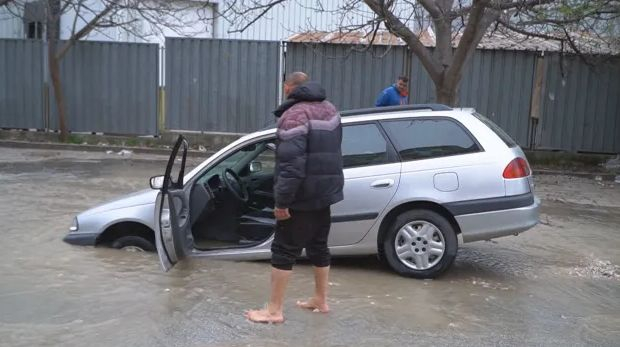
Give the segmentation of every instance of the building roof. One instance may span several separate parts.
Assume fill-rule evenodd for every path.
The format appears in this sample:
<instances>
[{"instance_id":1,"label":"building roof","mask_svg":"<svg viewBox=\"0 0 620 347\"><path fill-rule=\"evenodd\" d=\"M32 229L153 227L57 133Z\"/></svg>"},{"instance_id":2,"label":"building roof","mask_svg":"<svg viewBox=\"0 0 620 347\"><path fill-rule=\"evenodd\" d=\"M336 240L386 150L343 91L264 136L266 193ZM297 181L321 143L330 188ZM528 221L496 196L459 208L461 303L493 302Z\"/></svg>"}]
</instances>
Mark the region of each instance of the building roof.
<instances>
[{"instance_id":1,"label":"building roof","mask_svg":"<svg viewBox=\"0 0 620 347\"><path fill-rule=\"evenodd\" d=\"M483 37L477 48L479 49L502 50L558 52L562 50L562 44L558 41L547 40L535 37L528 37L524 35L512 32L508 33L497 31ZM369 44L372 39L372 35L361 31L347 32L328 32L316 31L294 34L288 38L288 42L322 43L363 45ZM620 54L620 45L617 43L614 45L599 39L587 39L583 37L577 42L583 48L584 52L596 54L609 54L616 55ZM404 41L396 36L386 31L381 31L376 33L373 44L378 45L405 45ZM418 36L423 44L427 47L435 47L435 37L433 31L422 31ZM461 35L457 35L453 41L453 45L457 45ZM569 44L564 44L564 51L570 51Z\"/></svg>"}]
</instances>

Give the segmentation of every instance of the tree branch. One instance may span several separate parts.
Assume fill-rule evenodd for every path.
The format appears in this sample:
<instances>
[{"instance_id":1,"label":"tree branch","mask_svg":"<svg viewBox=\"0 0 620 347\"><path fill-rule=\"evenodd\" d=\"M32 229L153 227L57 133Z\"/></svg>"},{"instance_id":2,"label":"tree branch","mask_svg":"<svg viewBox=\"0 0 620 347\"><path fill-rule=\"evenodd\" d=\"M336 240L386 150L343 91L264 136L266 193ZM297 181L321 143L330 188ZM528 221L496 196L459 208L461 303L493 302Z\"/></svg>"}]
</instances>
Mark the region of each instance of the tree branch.
<instances>
[{"instance_id":1,"label":"tree branch","mask_svg":"<svg viewBox=\"0 0 620 347\"><path fill-rule=\"evenodd\" d=\"M559 41L563 41L563 38L561 38L554 36L540 33L536 33L521 29L514 26L509 23L505 20L500 18L497 21L508 30L513 31L520 34L525 35L529 37L536 37L541 38L547 40Z\"/></svg>"},{"instance_id":2,"label":"tree branch","mask_svg":"<svg viewBox=\"0 0 620 347\"><path fill-rule=\"evenodd\" d=\"M531 8L536 6L548 4L556 2L558 0L520 0L516 2L491 2L487 7L498 10L505 10L517 8ZM463 7L456 10L451 11L448 15L452 18L456 18L465 15L471 11L474 6Z\"/></svg>"},{"instance_id":3,"label":"tree branch","mask_svg":"<svg viewBox=\"0 0 620 347\"><path fill-rule=\"evenodd\" d=\"M437 5L437 3L433 0L418 0L418 1L422 6L432 17L434 19L438 18L443 17L443 14L441 10Z\"/></svg>"},{"instance_id":4,"label":"tree branch","mask_svg":"<svg viewBox=\"0 0 620 347\"><path fill-rule=\"evenodd\" d=\"M387 28L390 32L404 40L409 48L414 52L429 74L432 79L437 85L441 79L441 68L433 58L430 52L422 43L419 38L392 13L385 8L381 0L364 0L368 7L372 9L377 15L379 20L383 20Z\"/></svg>"},{"instance_id":5,"label":"tree branch","mask_svg":"<svg viewBox=\"0 0 620 347\"><path fill-rule=\"evenodd\" d=\"M77 6L76 10L75 8L76 14L74 18L71 33L72 37L75 33L76 27L79 16L80 18L79 13L80 13L83 2L83 0L79 0Z\"/></svg>"},{"instance_id":6,"label":"tree branch","mask_svg":"<svg viewBox=\"0 0 620 347\"><path fill-rule=\"evenodd\" d=\"M569 45L573 50L586 65L591 66L593 65L588 61L585 58L581 51L577 46L566 29L564 27L563 30L567 40L569 44Z\"/></svg>"},{"instance_id":7,"label":"tree branch","mask_svg":"<svg viewBox=\"0 0 620 347\"><path fill-rule=\"evenodd\" d=\"M71 37L63 46L60 51L56 54L58 60L61 60L73 44L77 41L89 34L97 25L97 23L109 13L110 13L119 0L113 0L107 4L105 8L92 19L79 31L71 36Z\"/></svg>"},{"instance_id":8,"label":"tree branch","mask_svg":"<svg viewBox=\"0 0 620 347\"><path fill-rule=\"evenodd\" d=\"M485 9L490 0L474 0L474 4L468 18L467 24L465 29L454 54L453 62L445 72L445 77L452 79L460 79L461 72L467 58L475 48L490 25L499 16L499 12L490 10L485 14Z\"/></svg>"},{"instance_id":9,"label":"tree branch","mask_svg":"<svg viewBox=\"0 0 620 347\"><path fill-rule=\"evenodd\" d=\"M255 10L261 9L262 10L259 14L240 29L229 31L227 32L232 33L239 33L244 31L270 11L275 6L288 0L274 0L265 5L256 6L245 10L241 12L237 12L233 10L237 15L244 15L251 12Z\"/></svg>"}]
</instances>

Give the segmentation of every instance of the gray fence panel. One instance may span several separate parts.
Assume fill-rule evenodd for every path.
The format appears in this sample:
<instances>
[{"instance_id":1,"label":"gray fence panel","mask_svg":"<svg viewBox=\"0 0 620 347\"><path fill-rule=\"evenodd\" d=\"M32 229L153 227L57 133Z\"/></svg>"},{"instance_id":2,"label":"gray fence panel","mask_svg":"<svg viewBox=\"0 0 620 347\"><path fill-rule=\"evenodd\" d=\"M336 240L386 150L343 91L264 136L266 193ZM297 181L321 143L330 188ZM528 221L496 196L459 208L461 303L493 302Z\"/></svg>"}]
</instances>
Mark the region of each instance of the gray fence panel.
<instances>
[{"instance_id":1,"label":"gray fence panel","mask_svg":"<svg viewBox=\"0 0 620 347\"><path fill-rule=\"evenodd\" d=\"M84 41L75 43L61 62L61 77L67 112L67 125L69 130L75 132L99 132L117 134L157 134L158 66L158 44L153 44ZM55 102L51 102L52 112L50 123L52 129L58 129L58 120Z\"/></svg>"},{"instance_id":2,"label":"gray fence panel","mask_svg":"<svg viewBox=\"0 0 620 347\"><path fill-rule=\"evenodd\" d=\"M258 130L273 122L274 118L271 113L277 105L278 93L278 76L280 53L280 46L279 42L231 40L170 38L166 38L166 128L173 130L188 130L214 132L246 133Z\"/></svg>"},{"instance_id":3,"label":"gray fence panel","mask_svg":"<svg viewBox=\"0 0 620 347\"><path fill-rule=\"evenodd\" d=\"M435 103L436 101L434 83L417 57L411 53L410 87L410 103L418 104L431 103Z\"/></svg>"},{"instance_id":4,"label":"gray fence panel","mask_svg":"<svg viewBox=\"0 0 620 347\"><path fill-rule=\"evenodd\" d=\"M465 68L464 74L460 86L459 105L463 107L474 107L477 111L493 120L522 146L528 146L529 119L535 64L535 55L531 53L512 51L484 50L476 50Z\"/></svg>"},{"instance_id":5,"label":"gray fence panel","mask_svg":"<svg viewBox=\"0 0 620 347\"><path fill-rule=\"evenodd\" d=\"M7 128L20 128L24 129L31 128L41 129L45 128L44 111L44 97L43 42L33 40L20 40L2 39L0 43L0 127Z\"/></svg>"},{"instance_id":6,"label":"gray fence panel","mask_svg":"<svg viewBox=\"0 0 620 347\"><path fill-rule=\"evenodd\" d=\"M319 82L325 87L329 100L335 104L338 109L351 109L373 107L377 97L382 90L394 82L398 76L405 72L405 47L388 47L374 46L367 52L352 51L350 45L328 44L316 44L294 43L288 42L286 53L286 72L301 71L308 73L311 79Z\"/></svg>"},{"instance_id":7,"label":"gray fence panel","mask_svg":"<svg viewBox=\"0 0 620 347\"><path fill-rule=\"evenodd\" d=\"M556 53L545 56L546 72L543 103L543 112L539 127L538 148L591 152L614 153L620 152L620 86L620 59L616 58L603 64L592 67L587 65L578 58L565 56L562 60Z\"/></svg>"},{"instance_id":8,"label":"gray fence panel","mask_svg":"<svg viewBox=\"0 0 620 347\"><path fill-rule=\"evenodd\" d=\"M476 50L467 64L466 64L460 86L458 105L462 107L472 107L495 122L516 140L520 145L524 146L528 144L528 131L531 90L533 83L534 64L535 56L527 53L510 51ZM411 103L431 103L436 102L434 85L428 74L415 55L412 60L411 79Z\"/></svg>"}]
</instances>

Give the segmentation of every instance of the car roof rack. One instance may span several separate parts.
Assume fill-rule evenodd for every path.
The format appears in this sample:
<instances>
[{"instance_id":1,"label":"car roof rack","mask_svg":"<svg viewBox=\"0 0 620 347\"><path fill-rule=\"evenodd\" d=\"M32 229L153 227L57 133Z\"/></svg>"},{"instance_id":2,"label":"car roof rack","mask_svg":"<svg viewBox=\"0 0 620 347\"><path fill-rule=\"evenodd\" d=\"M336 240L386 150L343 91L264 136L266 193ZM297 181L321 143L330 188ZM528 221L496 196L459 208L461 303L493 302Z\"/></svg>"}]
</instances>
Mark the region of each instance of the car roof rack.
<instances>
[{"instance_id":1,"label":"car roof rack","mask_svg":"<svg viewBox=\"0 0 620 347\"><path fill-rule=\"evenodd\" d=\"M410 105L404 105L383 107L379 107L359 109L341 111L340 114L343 117L361 115L368 115L370 114L403 111L425 110L438 111L449 111L453 109L443 104L412 104Z\"/></svg>"}]
</instances>

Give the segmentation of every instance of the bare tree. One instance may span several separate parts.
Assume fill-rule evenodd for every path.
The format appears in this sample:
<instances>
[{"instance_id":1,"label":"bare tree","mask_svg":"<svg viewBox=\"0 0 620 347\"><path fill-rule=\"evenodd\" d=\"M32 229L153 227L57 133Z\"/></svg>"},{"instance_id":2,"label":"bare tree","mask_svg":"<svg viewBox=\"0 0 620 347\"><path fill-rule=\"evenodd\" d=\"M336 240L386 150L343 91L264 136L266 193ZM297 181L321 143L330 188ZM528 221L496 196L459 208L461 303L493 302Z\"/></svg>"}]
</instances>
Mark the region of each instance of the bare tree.
<instances>
[{"instance_id":1,"label":"bare tree","mask_svg":"<svg viewBox=\"0 0 620 347\"><path fill-rule=\"evenodd\" d=\"M45 23L48 54L48 63L58 118L61 140L66 141L68 135L67 112L62 85L60 69L61 61L77 42L88 38L92 32L106 33L106 29L117 28L131 36L136 40L143 40L150 36L161 34L164 29L170 29L182 35L188 27L192 27L194 23L183 16L187 10L200 10L188 2L156 0L39 0L45 7ZM21 0L0 0L0 5L6 6L14 15L19 16L23 13L23 9L29 1ZM70 19L70 23L64 22L65 36L61 38L61 22L63 18ZM67 24L71 25L67 32Z\"/></svg>"},{"instance_id":2,"label":"bare tree","mask_svg":"<svg viewBox=\"0 0 620 347\"><path fill-rule=\"evenodd\" d=\"M517 36L522 39L537 38L558 42L561 47L578 54L583 54L601 50L601 45L618 45L620 0L342 0L336 10L326 10L321 0L313 0L311 6L317 11L331 11L342 19L339 31L344 32L365 31L370 39L370 45L374 42L377 32L384 28L404 41L411 52L416 55L434 83L437 102L454 105L458 102L458 88L467 62L485 35ZM259 18L265 15L275 6L283 6L286 0L234 0L221 10L220 15L236 25L234 30L241 31L248 29ZM434 49L430 51L421 38L423 34L431 32L434 40ZM372 19L358 16L368 9L373 12Z\"/></svg>"}]
</instances>

